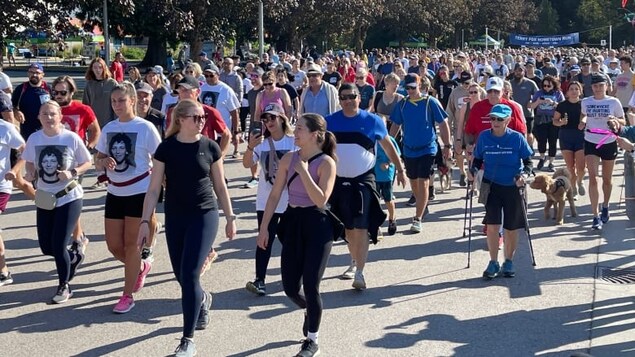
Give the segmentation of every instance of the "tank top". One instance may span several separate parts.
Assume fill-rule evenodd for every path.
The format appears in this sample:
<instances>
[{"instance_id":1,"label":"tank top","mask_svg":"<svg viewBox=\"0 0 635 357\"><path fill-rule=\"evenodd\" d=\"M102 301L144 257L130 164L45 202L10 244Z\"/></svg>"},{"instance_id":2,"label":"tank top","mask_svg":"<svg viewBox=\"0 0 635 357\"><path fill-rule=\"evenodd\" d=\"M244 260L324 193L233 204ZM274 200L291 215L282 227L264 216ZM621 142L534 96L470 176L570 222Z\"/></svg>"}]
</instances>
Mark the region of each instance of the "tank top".
<instances>
[{"instance_id":1,"label":"tank top","mask_svg":"<svg viewBox=\"0 0 635 357\"><path fill-rule=\"evenodd\" d=\"M260 105L260 110L263 111L265 110L266 106L272 103L276 103L276 104L280 105L280 107L284 108L284 104L281 98L281 92L282 88L278 88L276 87L272 95L268 97L268 95L267 91L263 91L261 100Z\"/></svg>"},{"instance_id":2,"label":"tank top","mask_svg":"<svg viewBox=\"0 0 635 357\"><path fill-rule=\"evenodd\" d=\"M395 93L395 96L393 100L390 104L386 104L383 99L384 99L385 92L382 92L381 97L379 99L375 109L375 112L379 114L385 115L386 117L390 117L394 108L397 104L403 97L401 94Z\"/></svg>"},{"instance_id":3,"label":"tank top","mask_svg":"<svg viewBox=\"0 0 635 357\"><path fill-rule=\"evenodd\" d=\"M295 151L292 156L287 177L288 196L289 198L288 202L290 206L301 207L306 207L315 206L315 205L309 196L298 174L297 175L294 168L299 158L299 152ZM319 179L318 172L319 166L324 159L325 153L320 153L310 159L309 158L308 171L313 180L317 183Z\"/></svg>"}]
</instances>

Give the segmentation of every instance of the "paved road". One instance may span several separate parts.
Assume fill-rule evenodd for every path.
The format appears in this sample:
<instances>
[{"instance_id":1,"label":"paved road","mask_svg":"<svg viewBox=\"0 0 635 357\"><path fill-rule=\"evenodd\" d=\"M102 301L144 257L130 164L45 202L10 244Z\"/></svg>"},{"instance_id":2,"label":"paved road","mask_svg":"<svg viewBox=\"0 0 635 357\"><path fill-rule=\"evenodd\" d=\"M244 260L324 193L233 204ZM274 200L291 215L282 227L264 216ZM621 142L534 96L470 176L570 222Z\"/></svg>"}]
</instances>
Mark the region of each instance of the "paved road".
<instances>
[{"instance_id":1,"label":"paved road","mask_svg":"<svg viewBox=\"0 0 635 357\"><path fill-rule=\"evenodd\" d=\"M588 196L577 200L579 218L566 217L564 226L558 227L542 219L542 194L529 191L529 219L538 266L532 268L524 233L516 260L517 278L483 282L480 277L488 259L484 237L475 232L472 243L472 268L466 269L467 239L462 236L465 190L457 188L437 196L424 223L424 232L417 235L406 233L414 209L404 206L409 194L397 190L399 232L371 248L370 261L365 271L369 289L361 293L352 290L349 282L337 278L349 263L346 247L340 242L334 246L322 286L324 312L319 344L324 356L569 356L574 351L589 352L597 356L635 356L635 284L616 285L594 278L601 267L634 267L635 231L624 213L624 205L617 209L623 176L621 158L615 174L611 220L600 233L589 230L591 218ZM0 288L0 334L3 340L0 356L116 356L169 356L177 345L182 322L178 286L171 273L163 233L159 237L154 264L145 288L136 295L137 306L127 315L115 315L111 311L121 293L123 269L108 253L103 236L104 190L86 191L82 221L91 241L87 251L87 257L72 285L75 295L66 305L48 304L57 287L53 259L41 256L36 239L34 205L16 191L0 220L6 245L8 262L16 283ZM284 295L280 281L279 246L276 242L267 280L269 296L257 297L245 291L244 283L253 278L256 219L253 211L255 190L240 189L248 174L237 160L229 160L226 166L232 200L239 215L238 237L231 242L219 235L215 244L221 256L201 282L214 294L211 328L195 333L199 356L291 356L300 348L302 315ZM478 231L484 209L475 203L474 222ZM87 177L83 184L90 187L95 177Z\"/></svg>"}]
</instances>

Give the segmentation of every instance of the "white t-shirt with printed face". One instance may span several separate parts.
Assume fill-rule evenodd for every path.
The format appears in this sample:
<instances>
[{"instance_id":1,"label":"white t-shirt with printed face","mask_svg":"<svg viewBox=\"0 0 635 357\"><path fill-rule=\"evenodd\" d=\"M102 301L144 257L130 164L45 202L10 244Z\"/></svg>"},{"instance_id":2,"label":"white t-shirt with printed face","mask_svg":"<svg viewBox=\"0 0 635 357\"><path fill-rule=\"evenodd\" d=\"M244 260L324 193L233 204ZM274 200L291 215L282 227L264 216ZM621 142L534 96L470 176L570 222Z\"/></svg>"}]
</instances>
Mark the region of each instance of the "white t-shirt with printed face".
<instances>
[{"instance_id":1,"label":"white t-shirt with printed face","mask_svg":"<svg viewBox=\"0 0 635 357\"><path fill-rule=\"evenodd\" d=\"M215 108L219 111L227 127L231 130L233 129L231 123L231 112L241 107L240 104L233 89L226 84L219 81L219 83L215 85L204 84L200 88L201 93L199 98L202 103Z\"/></svg>"},{"instance_id":2,"label":"white t-shirt with printed face","mask_svg":"<svg viewBox=\"0 0 635 357\"><path fill-rule=\"evenodd\" d=\"M606 134L599 134L588 132L589 129L593 129L610 130L607 124L610 115L620 118L624 118L624 112L620 102L616 97L607 97L599 100L592 97L584 98L581 102L581 113L586 116L586 121L585 140L591 143L597 144L604 139L603 143L611 143L616 140L613 135L606 139L605 140Z\"/></svg>"},{"instance_id":3,"label":"white t-shirt with printed face","mask_svg":"<svg viewBox=\"0 0 635 357\"><path fill-rule=\"evenodd\" d=\"M82 140L77 134L66 129L62 129L60 134L53 136L47 136L42 129L29 136L22 158L27 162L34 164L36 169L37 185L38 190L55 194L63 190L74 178L67 180L60 180L58 176L59 171L71 170L76 167L90 161L91 157L89 152ZM56 208L83 197L83 190L80 184L64 196L57 200Z\"/></svg>"},{"instance_id":4,"label":"white t-shirt with printed face","mask_svg":"<svg viewBox=\"0 0 635 357\"><path fill-rule=\"evenodd\" d=\"M117 119L108 123L102 130L96 149L101 153L113 158L117 164L114 170L106 170L107 176L112 182L119 183L127 182L148 172L152 167L152 158L161 140L156 127L150 122L139 117L136 117L127 122L122 122ZM147 192L150 181L150 175L137 182L126 186L108 185L108 192L116 196L130 196Z\"/></svg>"},{"instance_id":5,"label":"white t-shirt with printed face","mask_svg":"<svg viewBox=\"0 0 635 357\"><path fill-rule=\"evenodd\" d=\"M260 167L259 180L256 201L256 211L264 211L267 200L271 192L275 178L275 174L270 173L270 147L268 138L254 148L253 163L258 163ZM285 153L299 149L294 145L294 137L290 136L284 136L280 141L273 141L277 157L280 160ZM277 213L283 213L287 207L288 201L288 193L285 184L285 188L281 195L280 199L275 211ZM275 165L274 170L277 170L277 165Z\"/></svg>"},{"instance_id":6,"label":"white t-shirt with printed face","mask_svg":"<svg viewBox=\"0 0 635 357\"><path fill-rule=\"evenodd\" d=\"M7 193L12 193L13 183L4 178L11 168L10 157L10 153L11 149L17 149L26 143L14 125L0 119L0 192Z\"/></svg>"}]
</instances>

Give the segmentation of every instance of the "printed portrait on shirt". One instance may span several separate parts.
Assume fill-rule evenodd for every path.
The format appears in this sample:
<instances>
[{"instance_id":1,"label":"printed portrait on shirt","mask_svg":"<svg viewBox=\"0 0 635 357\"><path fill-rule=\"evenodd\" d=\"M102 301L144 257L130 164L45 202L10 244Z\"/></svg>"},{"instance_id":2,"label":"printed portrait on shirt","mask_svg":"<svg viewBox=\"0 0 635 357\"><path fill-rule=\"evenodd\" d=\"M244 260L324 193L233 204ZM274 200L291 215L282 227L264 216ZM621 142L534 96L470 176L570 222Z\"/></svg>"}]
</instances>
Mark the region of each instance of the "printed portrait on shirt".
<instances>
[{"instance_id":1,"label":"printed portrait on shirt","mask_svg":"<svg viewBox=\"0 0 635 357\"><path fill-rule=\"evenodd\" d=\"M270 151L263 151L260 155L260 166L264 173L265 180L273 185L278 168L280 160L288 150L275 150L275 157L274 162L270 162Z\"/></svg>"},{"instance_id":2,"label":"printed portrait on shirt","mask_svg":"<svg viewBox=\"0 0 635 357\"><path fill-rule=\"evenodd\" d=\"M36 146L35 151L36 151L38 175L41 180L46 183L51 184L59 182L58 172L69 169L71 163L71 159L66 146L54 146Z\"/></svg>"},{"instance_id":3,"label":"printed portrait on shirt","mask_svg":"<svg viewBox=\"0 0 635 357\"><path fill-rule=\"evenodd\" d=\"M80 116L78 115L63 115L62 119L62 123L66 129L77 133L77 129L79 126Z\"/></svg>"},{"instance_id":4,"label":"printed portrait on shirt","mask_svg":"<svg viewBox=\"0 0 635 357\"><path fill-rule=\"evenodd\" d=\"M201 94L201 102L206 105L216 108L218 100L219 94L218 92L206 91Z\"/></svg>"},{"instance_id":5,"label":"printed portrait on shirt","mask_svg":"<svg viewBox=\"0 0 635 357\"><path fill-rule=\"evenodd\" d=\"M115 172L125 172L130 167L136 167L135 158L135 149L137 138L137 133L108 133L108 154L116 161Z\"/></svg>"}]
</instances>

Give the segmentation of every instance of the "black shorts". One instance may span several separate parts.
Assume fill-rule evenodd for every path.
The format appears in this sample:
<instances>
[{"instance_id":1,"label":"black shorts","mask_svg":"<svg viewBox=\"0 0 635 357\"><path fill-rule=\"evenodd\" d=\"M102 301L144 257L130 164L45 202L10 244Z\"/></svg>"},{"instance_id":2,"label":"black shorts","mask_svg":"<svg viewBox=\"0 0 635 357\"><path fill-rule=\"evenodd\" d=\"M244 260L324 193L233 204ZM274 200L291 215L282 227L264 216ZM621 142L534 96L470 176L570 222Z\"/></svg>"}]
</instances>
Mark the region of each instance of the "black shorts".
<instances>
[{"instance_id":1,"label":"black shorts","mask_svg":"<svg viewBox=\"0 0 635 357\"><path fill-rule=\"evenodd\" d=\"M617 147L617 142L607 143L603 144L600 148L596 148L596 144L586 141L584 143L584 152L585 156L588 155L593 155L599 157L600 159L609 161L612 160L616 160L618 152Z\"/></svg>"},{"instance_id":2,"label":"black shorts","mask_svg":"<svg viewBox=\"0 0 635 357\"><path fill-rule=\"evenodd\" d=\"M432 167L435 161L435 155L424 155L414 158L404 157L404 161L406 170L406 174L409 179L430 179L432 171Z\"/></svg>"},{"instance_id":3,"label":"black shorts","mask_svg":"<svg viewBox=\"0 0 635 357\"><path fill-rule=\"evenodd\" d=\"M387 182L376 182L376 187L378 192L380 196L384 201L385 202L389 202L393 200L393 184L392 180Z\"/></svg>"},{"instance_id":4,"label":"black shorts","mask_svg":"<svg viewBox=\"0 0 635 357\"><path fill-rule=\"evenodd\" d=\"M484 221L485 224L500 225L502 220L501 211L503 212L504 216L503 228L509 230L515 230L525 227L525 221L523 203L520 194L519 188L515 186L502 186L491 182L490 190L485 207L486 211Z\"/></svg>"},{"instance_id":5,"label":"black shorts","mask_svg":"<svg viewBox=\"0 0 635 357\"><path fill-rule=\"evenodd\" d=\"M576 129L570 129L560 128L559 133L559 144L560 150L565 151L571 151L575 152L584 149L585 142L584 137L584 132L580 130Z\"/></svg>"},{"instance_id":6,"label":"black shorts","mask_svg":"<svg viewBox=\"0 0 635 357\"><path fill-rule=\"evenodd\" d=\"M122 220L126 217L142 218L143 206L145 197L145 193L129 196L116 196L110 193L108 193L106 197L105 208L105 218L110 219L120 219Z\"/></svg>"},{"instance_id":7,"label":"black shorts","mask_svg":"<svg viewBox=\"0 0 635 357\"><path fill-rule=\"evenodd\" d=\"M373 194L369 188L361 184L354 189L350 186L354 183L346 182L340 183L336 182L329 202L331 206L331 210L338 213L338 217L342 222L346 229L368 229L370 220L370 202Z\"/></svg>"},{"instance_id":8,"label":"black shorts","mask_svg":"<svg viewBox=\"0 0 635 357\"><path fill-rule=\"evenodd\" d=\"M534 124L533 126L534 121L534 117L525 117L526 121L527 133L531 134L533 132Z\"/></svg>"}]
</instances>

